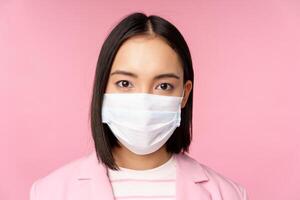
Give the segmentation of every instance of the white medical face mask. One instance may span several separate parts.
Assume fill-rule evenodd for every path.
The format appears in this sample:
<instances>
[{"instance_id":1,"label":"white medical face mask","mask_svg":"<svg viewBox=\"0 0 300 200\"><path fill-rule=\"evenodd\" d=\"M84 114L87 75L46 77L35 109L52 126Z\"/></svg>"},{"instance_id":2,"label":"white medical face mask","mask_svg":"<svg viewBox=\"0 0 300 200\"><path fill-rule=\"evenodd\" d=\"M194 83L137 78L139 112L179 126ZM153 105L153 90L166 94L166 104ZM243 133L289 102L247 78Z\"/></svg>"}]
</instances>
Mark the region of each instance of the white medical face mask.
<instances>
[{"instance_id":1,"label":"white medical face mask","mask_svg":"<svg viewBox=\"0 0 300 200\"><path fill-rule=\"evenodd\" d=\"M104 95L102 109L102 122L107 123L113 133L120 142L133 153L141 155L149 154L157 150L162 147L174 132L176 128L180 126L181 116L181 104L183 97L183 93L181 97L175 96L169 96L157 95L146 93L105 93Z\"/></svg>"}]
</instances>

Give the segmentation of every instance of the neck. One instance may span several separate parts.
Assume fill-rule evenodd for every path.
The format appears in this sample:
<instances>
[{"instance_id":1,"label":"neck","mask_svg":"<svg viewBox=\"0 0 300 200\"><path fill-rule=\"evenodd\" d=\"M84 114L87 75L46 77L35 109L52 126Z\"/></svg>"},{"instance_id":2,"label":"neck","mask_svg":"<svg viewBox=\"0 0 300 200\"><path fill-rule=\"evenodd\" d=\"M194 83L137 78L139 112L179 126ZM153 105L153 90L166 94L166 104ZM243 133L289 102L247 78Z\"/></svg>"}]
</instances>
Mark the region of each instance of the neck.
<instances>
[{"instance_id":1,"label":"neck","mask_svg":"<svg viewBox=\"0 0 300 200\"><path fill-rule=\"evenodd\" d=\"M122 147L115 147L112 152L116 163L119 167L137 170L145 170L154 168L159 166L163 164L169 160L173 154L166 151L165 145L163 146L158 150L152 153L145 155L137 155L130 151L125 147L121 144L119 145Z\"/></svg>"}]
</instances>

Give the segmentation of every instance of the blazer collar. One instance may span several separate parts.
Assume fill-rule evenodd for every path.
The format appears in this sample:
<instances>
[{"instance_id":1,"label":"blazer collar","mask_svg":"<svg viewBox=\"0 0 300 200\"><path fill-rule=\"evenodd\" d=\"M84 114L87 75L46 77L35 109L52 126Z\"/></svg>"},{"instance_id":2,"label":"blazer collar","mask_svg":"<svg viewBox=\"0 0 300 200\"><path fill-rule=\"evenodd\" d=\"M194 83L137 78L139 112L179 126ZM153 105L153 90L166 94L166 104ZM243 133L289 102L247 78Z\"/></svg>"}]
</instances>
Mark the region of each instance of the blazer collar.
<instances>
[{"instance_id":1,"label":"blazer collar","mask_svg":"<svg viewBox=\"0 0 300 200\"><path fill-rule=\"evenodd\" d=\"M181 153L177 154L173 154L175 155L177 168L178 169L177 173L179 176L179 177L183 175L184 176L188 176L188 178L196 183L199 183L204 181L208 181L209 179L207 174L203 167L195 160L187 154L185 153Z\"/></svg>"}]
</instances>

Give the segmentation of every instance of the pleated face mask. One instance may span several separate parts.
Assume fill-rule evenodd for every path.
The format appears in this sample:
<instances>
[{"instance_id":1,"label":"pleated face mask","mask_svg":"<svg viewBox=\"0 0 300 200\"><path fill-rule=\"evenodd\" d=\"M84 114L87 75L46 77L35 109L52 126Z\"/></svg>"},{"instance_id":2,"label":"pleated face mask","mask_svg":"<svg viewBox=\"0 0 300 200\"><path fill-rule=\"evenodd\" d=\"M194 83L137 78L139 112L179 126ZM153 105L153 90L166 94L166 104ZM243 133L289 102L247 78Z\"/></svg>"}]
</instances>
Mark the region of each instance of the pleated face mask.
<instances>
[{"instance_id":1,"label":"pleated face mask","mask_svg":"<svg viewBox=\"0 0 300 200\"><path fill-rule=\"evenodd\" d=\"M146 93L105 93L104 95L102 107L102 122L107 124L118 140L128 149L135 154L144 155L154 152L164 145L174 132L176 128L180 126L181 116L181 103L184 96L169 96L157 95Z\"/></svg>"}]
</instances>

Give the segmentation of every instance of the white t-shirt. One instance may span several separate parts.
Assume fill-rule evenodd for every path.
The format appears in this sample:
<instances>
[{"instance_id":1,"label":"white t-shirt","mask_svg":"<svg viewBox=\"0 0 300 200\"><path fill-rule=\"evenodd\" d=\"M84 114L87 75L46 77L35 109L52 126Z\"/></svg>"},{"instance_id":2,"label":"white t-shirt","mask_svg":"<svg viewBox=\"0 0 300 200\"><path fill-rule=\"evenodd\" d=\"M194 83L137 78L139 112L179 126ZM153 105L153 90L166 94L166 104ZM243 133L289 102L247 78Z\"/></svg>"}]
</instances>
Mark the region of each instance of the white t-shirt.
<instances>
[{"instance_id":1,"label":"white t-shirt","mask_svg":"<svg viewBox=\"0 0 300 200\"><path fill-rule=\"evenodd\" d=\"M120 199L129 200L149 200L153 199L158 200L175 200L176 194L176 163L174 159L174 155L168 160L168 161L161 165L155 168L144 170L136 170L125 168L120 167L120 171L110 170L112 169L108 168L108 173L110 181L112 185L114 195L116 200L122 200Z\"/></svg>"}]
</instances>

